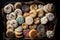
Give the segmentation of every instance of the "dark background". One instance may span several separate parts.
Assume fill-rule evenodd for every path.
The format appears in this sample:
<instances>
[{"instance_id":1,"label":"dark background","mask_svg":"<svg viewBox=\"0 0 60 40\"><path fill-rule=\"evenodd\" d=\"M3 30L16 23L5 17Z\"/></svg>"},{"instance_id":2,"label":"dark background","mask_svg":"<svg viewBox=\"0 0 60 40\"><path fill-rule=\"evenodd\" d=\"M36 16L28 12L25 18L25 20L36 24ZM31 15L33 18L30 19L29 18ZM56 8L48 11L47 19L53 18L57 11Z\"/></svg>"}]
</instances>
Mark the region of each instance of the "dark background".
<instances>
[{"instance_id":1,"label":"dark background","mask_svg":"<svg viewBox=\"0 0 60 40\"><path fill-rule=\"evenodd\" d=\"M32 0L0 0L0 26L1 24L0 29L0 39L3 39L3 34L4 28L2 15L2 11L1 11L4 6L5 3L8 2L20 2L18 1L23 2L27 2L25 1L29 2L27 1L34 1ZM55 6L56 9L56 1L54 0L39 0L46 3L53 3ZM54 40L59 36L55 35L60 32L56 30L58 29L57 28L59 23L57 23L56 29L55 33L54 38L53 40ZM56 12L57 15L56 15L58 19L59 14L58 16L58 12L57 14ZM48 40L48 39L47 38L47 40Z\"/></svg>"}]
</instances>

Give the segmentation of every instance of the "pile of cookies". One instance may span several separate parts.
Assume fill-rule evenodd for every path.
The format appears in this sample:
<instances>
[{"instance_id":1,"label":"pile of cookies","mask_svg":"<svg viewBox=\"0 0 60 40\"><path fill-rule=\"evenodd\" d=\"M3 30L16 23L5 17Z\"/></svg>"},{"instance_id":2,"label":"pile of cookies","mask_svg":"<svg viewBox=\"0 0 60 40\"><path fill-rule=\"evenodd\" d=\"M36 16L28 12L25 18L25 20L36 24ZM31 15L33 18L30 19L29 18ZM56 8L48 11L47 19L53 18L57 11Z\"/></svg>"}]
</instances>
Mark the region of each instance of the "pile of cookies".
<instances>
[{"instance_id":1,"label":"pile of cookies","mask_svg":"<svg viewBox=\"0 0 60 40\"><path fill-rule=\"evenodd\" d=\"M7 23L6 21L7 28L6 26L7 31L6 32L6 36L12 38L10 37L22 38L22 37L26 38L30 38L34 39L37 38L41 38L45 37L45 35L49 38L53 37L53 31L49 30L45 31L46 30L46 26L45 26L48 22L52 22L54 20L55 16L53 13L53 4L51 3L45 4L47 5L37 4L31 4L29 5L25 4L20 3L22 2L17 2L14 4L10 4L12 3L7 4L4 8L4 12L8 15L6 15Z\"/></svg>"}]
</instances>

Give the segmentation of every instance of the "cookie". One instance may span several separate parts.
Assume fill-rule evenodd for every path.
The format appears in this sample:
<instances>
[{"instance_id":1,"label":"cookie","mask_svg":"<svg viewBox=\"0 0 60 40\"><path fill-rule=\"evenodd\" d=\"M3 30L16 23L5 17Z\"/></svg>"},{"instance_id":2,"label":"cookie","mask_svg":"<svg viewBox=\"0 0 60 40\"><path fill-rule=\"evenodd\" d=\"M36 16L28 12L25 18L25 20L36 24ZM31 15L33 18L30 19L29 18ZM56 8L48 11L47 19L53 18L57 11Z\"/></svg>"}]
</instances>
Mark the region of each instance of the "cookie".
<instances>
[{"instance_id":1,"label":"cookie","mask_svg":"<svg viewBox=\"0 0 60 40\"><path fill-rule=\"evenodd\" d=\"M16 20L11 20L11 25L15 28L17 28L18 25Z\"/></svg>"},{"instance_id":2,"label":"cookie","mask_svg":"<svg viewBox=\"0 0 60 40\"><path fill-rule=\"evenodd\" d=\"M13 9L14 8L12 4L7 4L4 8L4 12L7 13L11 13L11 12Z\"/></svg>"},{"instance_id":3,"label":"cookie","mask_svg":"<svg viewBox=\"0 0 60 40\"><path fill-rule=\"evenodd\" d=\"M43 17L44 15L44 11L41 7L40 9L37 9L38 17Z\"/></svg>"},{"instance_id":4,"label":"cookie","mask_svg":"<svg viewBox=\"0 0 60 40\"><path fill-rule=\"evenodd\" d=\"M21 16L20 16L16 18L16 20L19 25L23 23L24 22L24 18Z\"/></svg>"},{"instance_id":5,"label":"cookie","mask_svg":"<svg viewBox=\"0 0 60 40\"><path fill-rule=\"evenodd\" d=\"M38 15L37 14L35 10L32 10L28 13L30 13L29 17L30 15L33 19L34 18Z\"/></svg>"},{"instance_id":6,"label":"cookie","mask_svg":"<svg viewBox=\"0 0 60 40\"><path fill-rule=\"evenodd\" d=\"M13 12L9 14L10 21L11 20L16 19L16 14Z\"/></svg>"},{"instance_id":7,"label":"cookie","mask_svg":"<svg viewBox=\"0 0 60 40\"><path fill-rule=\"evenodd\" d=\"M47 12L52 12L53 10L53 4L52 3L50 4L46 4L43 8L44 11Z\"/></svg>"},{"instance_id":8,"label":"cookie","mask_svg":"<svg viewBox=\"0 0 60 40\"><path fill-rule=\"evenodd\" d=\"M29 26L25 23L23 23L22 26L23 29L27 29L28 27Z\"/></svg>"},{"instance_id":9,"label":"cookie","mask_svg":"<svg viewBox=\"0 0 60 40\"><path fill-rule=\"evenodd\" d=\"M52 38L54 35L53 31L49 30L46 32L46 34L48 38Z\"/></svg>"},{"instance_id":10,"label":"cookie","mask_svg":"<svg viewBox=\"0 0 60 40\"><path fill-rule=\"evenodd\" d=\"M6 36L10 38L14 37L14 31L10 29L6 31Z\"/></svg>"},{"instance_id":11,"label":"cookie","mask_svg":"<svg viewBox=\"0 0 60 40\"><path fill-rule=\"evenodd\" d=\"M24 37L29 37L29 29L25 29L27 30L23 30L23 33Z\"/></svg>"},{"instance_id":12,"label":"cookie","mask_svg":"<svg viewBox=\"0 0 60 40\"><path fill-rule=\"evenodd\" d=\"M53 13L47 13L46 16L50 22L51 21L55 18L55 17Z\"/></svg>"},{"instance_id":13,"label":"cookie","mask_svg":"<svg viewBox=\"0 0 60 40\"><path fill-rule=\"evenodd\" d=\"M44 32L45 30L45 26L41 24L37 26L37 31L40 32Z\"/></svg>"},{"instance_id":14,"label":"cookie","mask_svg":"<svg viewBox=\"0 0 60 40\"><path fill-rule=\"evenodd\" d=\"M25 19L26 24L31 25L33 22L33 18L29 16L28 15Z\"/></svg>"},{"instance_id":15,"label":"cookie","mask_svg":"<svg viewBox=\"0 0 60 40\"><path fill-rule=\"evenodd\" d=\"M30 10L36 10L37 9L37 5L36 4L32 4L31 6L30 4Z\"/></svg>"},{"instance_id":16,"label":"cookie","mask_svg":"<svg viewBox=\"0 0 60 40\"><path fill-rule=\"evenodd\" d=\"M45 16L41 18L41 24L46 24L48 21L47 17Z\"/></svg>"},{"instance_id":17,"label":"cookie","mask_svg":"<svg viewBox=\"0 0 60 40\"><path fill-rule=\"evenodd\" d=\"M33 39L35 39L37 36L37 32L38 34L37 30L33 29L29 31L29 37Z\"/></svg>"},{"instance_id":18,"label":"cookie","mask_svg":"<svg viewBox=\"0 0 60 40\"><path fill-rule=\"evenodd\" d=\"M16 2L14 5L15 10L16 9L20 9L22 5L22 3L20 2Z\"/></svg>"},{"instance_id":19,"label":"cookie","mask_svg":"<svg viewBox=\"0 0 60 40\"><path fill-rule=\"evenodd\" d=\"M14 30L14 27L11 25L7 25L7 31L9 29Z\"/></svg>"},{"instance_id":20,"label":"cookie","mask_svg":"<svg viewBox=\"0 0 60 40\"><path fill-rule=\"evenodd\" d=\"M29 10L29 6L27 5L23 5L22 8L23 13L24 12L28 12Z\"/></svg>"},{"instance_id":21,"label":"cookie","mask_svg":"<svg viewBox=\"0 0 60 40\"><path fill-rule=\"evenodd\" d=\"M22 15L22 10L20 9L16 9L14 12L18 15L16 16L21 15Z\"/></svg>"}]
</instances>

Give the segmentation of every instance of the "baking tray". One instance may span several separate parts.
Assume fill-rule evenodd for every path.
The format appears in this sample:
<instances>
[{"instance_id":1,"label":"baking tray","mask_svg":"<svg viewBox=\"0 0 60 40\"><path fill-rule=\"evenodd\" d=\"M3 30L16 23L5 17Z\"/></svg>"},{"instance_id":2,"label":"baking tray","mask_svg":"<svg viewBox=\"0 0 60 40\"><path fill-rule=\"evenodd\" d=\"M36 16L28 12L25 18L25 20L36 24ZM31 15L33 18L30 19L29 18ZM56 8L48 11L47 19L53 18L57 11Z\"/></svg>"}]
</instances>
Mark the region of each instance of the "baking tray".
<instances>
[{"instance_id":1,"label":"baking tray","mask_svg":"<svg viewBox=\"0 0 60 40\"><path fill-rule=\"evenodd\" d=\"M6 17L6 13L4 13L3 7L2 9L2 14L3 20L4 30L3 35L3 39L10 40L15 40L26 39L30 39L31 40L31 38L17 38L13 37L15 38L10 38L6 37L5 33L6 31L6 20L7 22ZM47 30L53 30L55 34L56 23L57 25L57 19L55 10L56 10L54 5L54 11L53 12L55 16L55 19L51 22L48 24L46 25L50 25L48 26L53 25L55 27L49 27L45 29ZM20 2L23 4L29 5L34 4L34 3L38 5L39 4L45 5L46 3L36 0L32 1L26 2ZM10 3L15 4L17 2L8 2L4 4L4 6ZM43 39L43 40L47 38L48 37L45 37L41 39ZM36 39L38 39L37 37ZM52 25L52 23L53 23L53 24Z\"/></svg>"}]
</instances>

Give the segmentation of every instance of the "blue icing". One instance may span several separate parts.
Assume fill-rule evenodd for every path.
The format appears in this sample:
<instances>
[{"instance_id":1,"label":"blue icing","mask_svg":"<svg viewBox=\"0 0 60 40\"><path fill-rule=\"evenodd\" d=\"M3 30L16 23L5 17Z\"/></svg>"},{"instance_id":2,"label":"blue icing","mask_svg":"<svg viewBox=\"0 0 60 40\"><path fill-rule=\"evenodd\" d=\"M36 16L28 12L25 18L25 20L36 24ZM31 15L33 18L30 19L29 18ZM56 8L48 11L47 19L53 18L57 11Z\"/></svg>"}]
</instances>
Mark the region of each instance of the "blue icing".
<instances>
[{"instance_id":1,"label":"blue icing","mask_svg":"<svg viewBox=\"0 0 60 40\"><path fill-rule=\"evenodd\" d=\"M22 24L24 22L24 18L23 17L20 17L16 18L16 20L18 24Z\"/></svg>"}]
</instances>

